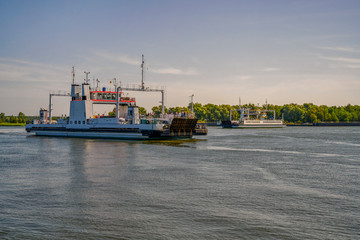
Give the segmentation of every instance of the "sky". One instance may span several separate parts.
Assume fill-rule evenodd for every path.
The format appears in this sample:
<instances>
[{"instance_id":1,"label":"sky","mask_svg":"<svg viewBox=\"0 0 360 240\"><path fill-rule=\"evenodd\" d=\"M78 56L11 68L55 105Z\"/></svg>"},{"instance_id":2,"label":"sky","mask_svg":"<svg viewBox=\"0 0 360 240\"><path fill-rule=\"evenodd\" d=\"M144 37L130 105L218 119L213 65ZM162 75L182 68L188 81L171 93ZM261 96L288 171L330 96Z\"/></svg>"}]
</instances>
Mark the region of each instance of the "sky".
<instances>
[{"instance_id":1,"label":"sky","mask_svg":"<svg viewBox=\"0 0 360 240\"><path fill-rule=\"evenodd\" d=\"M360 0L297 1L279 0L235 0L218 1L206 0L157 0L145 1L108 0L40 1L0 0L0 111L8 115L17 115L20 111L28 115L38 115L39 108L48 108L49 91L70 91L72 66L75 66L75 82L82 83L85 77L84 71L90 72L90 79L98 78L102 86L111 87L110 82L114 77L123 85L141 84L141 54L145 55L146 66L145 85L151 87L166 87L166 107L187 106L193 93L194 102L237 105L241 97L241 103L264 104L266 100L271 104L282 105L292 103L313 103L317 105L339 106L360 104ZM149 109L160 104L161 97L159 93L127 92L128 96L136 96L138 105ZM69 97L54 97L53 101L54 115L69 114Z\"/></svg>"}]
</instances>

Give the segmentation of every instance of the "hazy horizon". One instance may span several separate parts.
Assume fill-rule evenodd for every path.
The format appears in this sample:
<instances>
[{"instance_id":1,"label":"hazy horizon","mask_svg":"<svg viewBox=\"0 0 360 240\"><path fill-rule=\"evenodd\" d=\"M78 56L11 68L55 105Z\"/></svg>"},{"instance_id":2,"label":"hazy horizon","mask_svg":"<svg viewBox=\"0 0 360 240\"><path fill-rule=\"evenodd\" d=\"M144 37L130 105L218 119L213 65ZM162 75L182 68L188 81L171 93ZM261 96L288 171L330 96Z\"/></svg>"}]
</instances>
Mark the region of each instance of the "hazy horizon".
<instances>
[{"instance_id":1,"label":"hazy horizon","mask_svg":"<svg viewBox=\"0 0 360 240\"><path fill-rule=\"evenodd\" d=\"M278 105L311 103L330 106L360 105L360 33L357 25L360 21L360 1L355 1L203 1L0 1L0 30L2 35L0 49L0 112L15 116L20 112L30 115L37 115L40 108L48 108L49 91L70 91L72 65L76 67L76 82L81 83L85 77L84 71L90 71L90 79L99 78L101 85L110 86L110 82L114 77L123 84L141 84L141 54L145 55L147 67L145 81L146 86L166 86L167 92L165 103L167 107L188 106L190 95L194 94L194 102L237 105L240 96L242 103L264 104L267 98L268 103ZM129 96L136 96L138 105L147 109L160 104L161 97L160 93L144 93L128 92ZM53 101L54 115L69 114L69 98L55 97Z\"/></svg>"}]
</instances>

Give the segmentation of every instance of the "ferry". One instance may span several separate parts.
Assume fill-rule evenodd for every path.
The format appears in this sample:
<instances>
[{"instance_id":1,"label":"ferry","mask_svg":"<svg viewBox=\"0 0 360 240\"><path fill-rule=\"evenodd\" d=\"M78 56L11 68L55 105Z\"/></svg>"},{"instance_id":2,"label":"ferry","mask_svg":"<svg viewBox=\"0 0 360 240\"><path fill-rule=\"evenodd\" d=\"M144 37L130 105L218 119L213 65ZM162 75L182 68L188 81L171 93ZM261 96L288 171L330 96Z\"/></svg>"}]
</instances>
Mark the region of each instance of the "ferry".
<instances>
[{"instance_id":1,"label":"ferry","mask_svg":"<svg viewBox=\"0 0 360 240\"><path fill-rule=\"evenodd\" d=\"M87 74L84 84L75 84L73 74L73 82L71 86L71 93L65 94L50 94L49 110L44 109L40 109L40 119L34 121L30 124L26 124L26 132L41 136L72 137L99 138L122 139L144 140L151 139L165 139L192 138L193 135L207 135L207 129L197 124L197 119L190 117L179 117L164 114L164 104L162 107L162 113L160 118L141 117L139 113L139 108L136 104L135 98L124 97L122 90L125 88L116 87L116 91L109 91L104 88L100 92L97 88L93 90L89 84L88 73L84 72ZM51 100L52 96L71 96L69 117L56 119L58 120L52 122L51 105ZM94 114L94 104L109 104L116 105L115 116L101 116ZM145 88L143 83L137 90L142 91L151 91L151 88ZM161 89L162 97L165 92Z\"/></svg>"},{"instance_id":2,"label":"ferry","mask_svg":"<svg viewBox=\"0 0 360 240\"><path fill-rule=\"evenodd\" d=\"M232 110L230 110L230 120L228 120L222 121L222 127L225 128L281 128L286 127L286 124L284 124L283 120L276 120L275 117L276 115L275 110L261 110L259 109L255 110L251 110L248 108L241 108L234 111L240 112L240 116L239 120L235 121L231 121ZM272 119L268 119L267 116L267 112L272 112Z\"/></svg>"}]
</instances>

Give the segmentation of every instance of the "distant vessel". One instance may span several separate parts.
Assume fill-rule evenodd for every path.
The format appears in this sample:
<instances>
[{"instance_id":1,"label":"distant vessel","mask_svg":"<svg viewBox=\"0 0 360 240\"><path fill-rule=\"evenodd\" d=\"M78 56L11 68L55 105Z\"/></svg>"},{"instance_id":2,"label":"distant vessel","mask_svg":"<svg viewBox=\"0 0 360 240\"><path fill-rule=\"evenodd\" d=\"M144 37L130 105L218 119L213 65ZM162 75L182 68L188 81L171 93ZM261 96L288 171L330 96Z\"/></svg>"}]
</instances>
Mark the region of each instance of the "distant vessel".
<instances>
[{"instance_id":1,"label":"distant vessel","mask_svg":"<svg viewBox=\"0 0 360 240\"><path fill-rule=\"evenodd\" d=\"M283 121L284 120L277 120L275 119L276 115L275 110L262 110L258 109L254 110L250 110L249 108L241 108L236 110L234 110L240 113L240 117L238 121L233 121L231 120L232 110L230 110L230 120L222 121L222 127L225 128L281 128L286 127L286 126ZM267 114L268 112L272 112L272 118L268 120Z\"/></svg>"},{"instance_id":2,"label":"distant vessel","mask_svg":"<svg viewBox=\"0 0 360 240\"><path fill-rule=\"evenodd\" d=\"M50 94L49 110L43 109L40 110L40 119L26 125L26 131L37 135L44 136L75 137L100 138L127 139L163 139L186 138L191 138L194 134L203 135L207 135L207 129L197 125L197 119L190 117L176 117L164 114L164 104L162 108L162 113L160 118L146 117L141 117L139 113L139 109L134 98L122 97L122 89L137 91L158 91L162 93L162 101L164 98L164 90L158 90L144 87L144 83L142 78L142 85L138 88L127 88L115 87L117 91L109 91L104 88L100 91L97 89L91 88L88 77L89 72L85 72L86 76L85 82L80 85L74 83L74 73L73 76L73 82L71 86L71 93L63 94ZM71 96L70 109L70 117L58 119L54 124L51 114L51 100L52 96ZM111 104L116 106L115 116L104 116L94 115L92 107L96 104ZM142 66L145 64L143 59Z\"/></svg>"}]
</instances>

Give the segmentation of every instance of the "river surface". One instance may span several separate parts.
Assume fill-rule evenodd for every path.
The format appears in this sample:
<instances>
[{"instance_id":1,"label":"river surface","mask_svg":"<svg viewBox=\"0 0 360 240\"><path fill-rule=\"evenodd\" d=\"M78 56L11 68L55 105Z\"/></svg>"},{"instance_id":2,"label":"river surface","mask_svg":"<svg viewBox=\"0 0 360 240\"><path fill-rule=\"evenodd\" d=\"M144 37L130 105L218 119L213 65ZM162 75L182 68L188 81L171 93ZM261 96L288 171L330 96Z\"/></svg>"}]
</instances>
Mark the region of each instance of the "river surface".
<instances>
[{"instance_id":1,"label":"river surface","mask_svg":"<svg viewBox=\"0 0 360 240\"><path fill-rule=\"evenodd\" d=\"M267 239L360 239L360 127L288 127L284 129L225 129L210 127L208 136L202 136L190 141L123 141L29 136L22 127L0 127L0 239Z\"/></svg>"}]
</instances>

